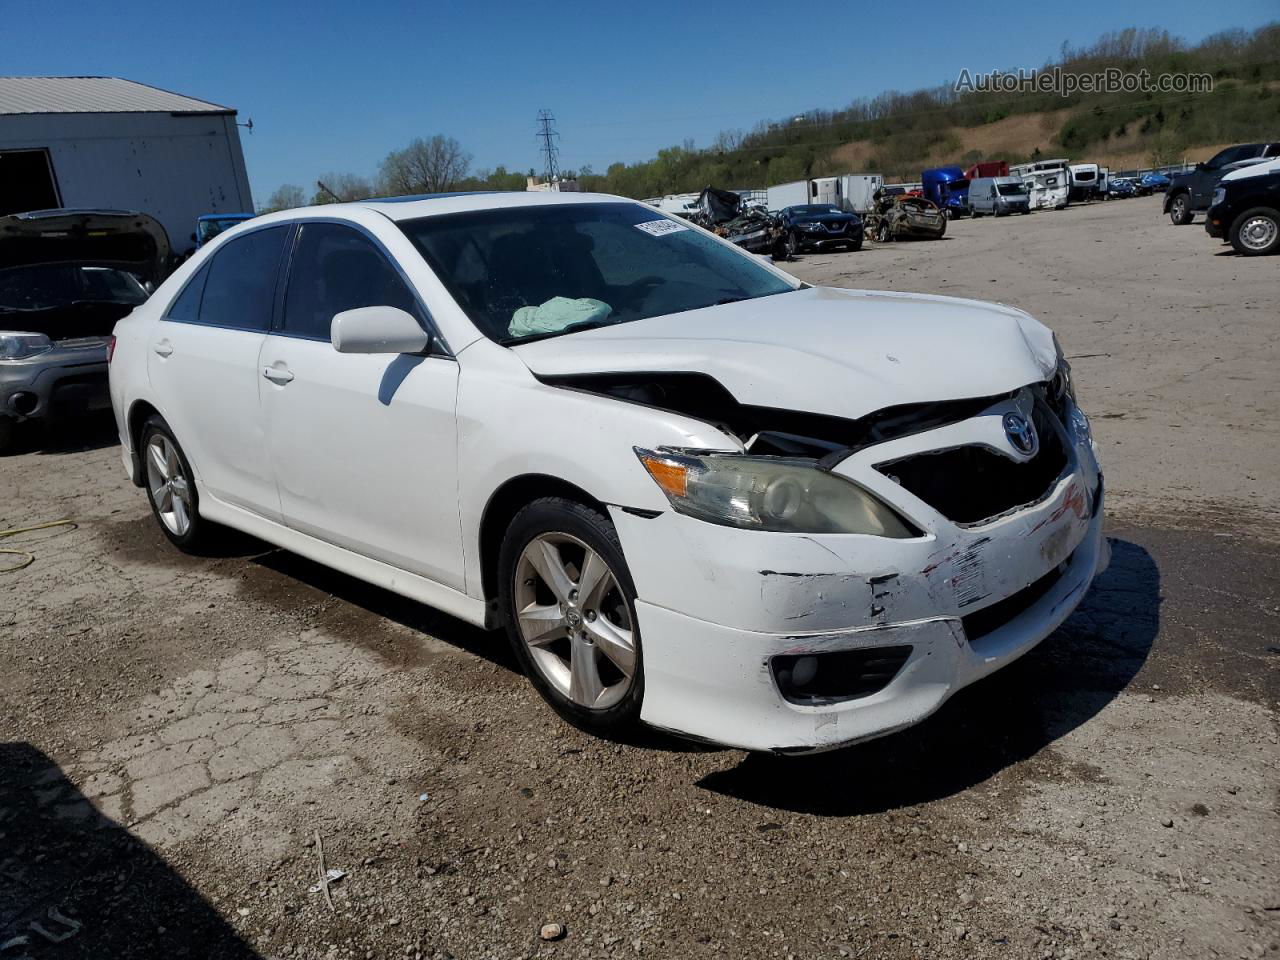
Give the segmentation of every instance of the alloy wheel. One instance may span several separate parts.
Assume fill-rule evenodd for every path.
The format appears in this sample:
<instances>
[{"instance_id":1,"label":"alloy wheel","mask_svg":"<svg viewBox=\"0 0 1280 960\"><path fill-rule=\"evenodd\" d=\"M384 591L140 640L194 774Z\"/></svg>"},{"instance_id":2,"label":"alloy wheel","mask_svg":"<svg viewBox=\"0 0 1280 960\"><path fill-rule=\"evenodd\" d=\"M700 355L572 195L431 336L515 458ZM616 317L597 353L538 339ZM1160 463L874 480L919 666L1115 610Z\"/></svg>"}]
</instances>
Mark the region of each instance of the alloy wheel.
<instances>
[{"instance_id":1,"label":"alloy wheel","mask_svg":"<svg viewBox=\"0 0 1280 960\"><path fill-rule=\"evenodd\" d=\"M602 556L578 538L565 533L553 532L539 535L526 545L515 567L514 604L520 635L535 666L551 686L578 706L600 711L620 703L632 686L638 667L635 631L629 607L616 576Z\"/></svg>"},{"instance_id":2,"label":"alloy wheel","mask_svg":"<svg viewBox=\"0 0 1280 960\"><path fill-rule=\"evenodd\" d=\"M1241 244L1251 250L1264 251L1275 242L1277 231L1277 224L1275 220L1266 216L1255 216L1250 218L1240 227L1239 236Z\"/></svg>"},{"instance_id":3,"label":"alloy wheel","mask_svg":"<svg viewBox=\"0 0 1280 960\"><path fill-rule=\"evenodd\" d=\"M190 529L192 518L191 488L189 479L185 474L173 440L158 432L152 436L147 445L145 458L148 487L151 499L162 522L174 536L183 537Z\"/></svg>"}]
</instances>

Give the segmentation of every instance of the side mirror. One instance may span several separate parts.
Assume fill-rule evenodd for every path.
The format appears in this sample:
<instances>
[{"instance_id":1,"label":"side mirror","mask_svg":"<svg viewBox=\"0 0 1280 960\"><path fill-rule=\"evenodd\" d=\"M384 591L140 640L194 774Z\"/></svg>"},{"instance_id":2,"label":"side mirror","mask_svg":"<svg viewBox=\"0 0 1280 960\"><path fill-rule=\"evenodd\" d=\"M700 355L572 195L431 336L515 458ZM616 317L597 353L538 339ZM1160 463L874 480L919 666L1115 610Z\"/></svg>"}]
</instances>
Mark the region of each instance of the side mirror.
<instances>
[{"instance_id":1,"label":"side mirror","mask_svg":"<svg viewBox=\"0 0 1280 960\"><path fill-rule=\"evenodd\" d=\"M331 326L331 341L335 350L342 353L383 354L422 353L430 346L430 336L409 312L390 306L371 306L341 312L334 316Z\"/></svg>"}]
</instances>

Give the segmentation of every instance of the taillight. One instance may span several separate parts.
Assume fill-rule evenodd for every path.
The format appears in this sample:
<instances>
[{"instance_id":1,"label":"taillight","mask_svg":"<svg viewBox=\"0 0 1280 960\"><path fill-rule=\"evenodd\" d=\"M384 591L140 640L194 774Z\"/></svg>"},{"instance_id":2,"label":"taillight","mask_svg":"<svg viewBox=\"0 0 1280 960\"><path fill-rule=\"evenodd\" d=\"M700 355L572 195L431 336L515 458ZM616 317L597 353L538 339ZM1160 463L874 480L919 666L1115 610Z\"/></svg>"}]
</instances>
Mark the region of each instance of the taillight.
<instances>
[{"instance_id":1,"label":"taillight","mask_svg":"<svg viewBox=\"0 0 1280 960\"><path fill-rule=\"evenodd\" d=\"M116 337L112 335L108 338L106 356L108 364L112 361L116 345Z\"/></svg>"}]
</instances>

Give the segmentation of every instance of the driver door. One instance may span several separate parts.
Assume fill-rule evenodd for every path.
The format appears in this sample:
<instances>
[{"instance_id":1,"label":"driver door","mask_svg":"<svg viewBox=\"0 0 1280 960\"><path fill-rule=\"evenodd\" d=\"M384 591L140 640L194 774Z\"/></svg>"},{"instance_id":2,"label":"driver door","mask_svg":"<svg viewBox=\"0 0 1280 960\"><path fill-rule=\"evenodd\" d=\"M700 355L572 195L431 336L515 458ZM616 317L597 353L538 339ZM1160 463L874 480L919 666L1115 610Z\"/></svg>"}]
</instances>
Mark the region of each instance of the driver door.
<instances>
[{"instance_id":1,"label":"driver door","mask_svg":"<svg viewBox=\"0 0 1280 960\"><path fill-rule=\"evenodd\" d=\"M426 326L427 314L401 272L371 236L347 223L303 220L288 269L284 300L277 323L263 345L260 366L264 424L285 524L302 533L461 590L464 586L458 505L455 408L458 366L448 355L339 354L332 345L329 331L334 314L359 307L385 305L407 310Z\"/></svg>"}]
</instances>

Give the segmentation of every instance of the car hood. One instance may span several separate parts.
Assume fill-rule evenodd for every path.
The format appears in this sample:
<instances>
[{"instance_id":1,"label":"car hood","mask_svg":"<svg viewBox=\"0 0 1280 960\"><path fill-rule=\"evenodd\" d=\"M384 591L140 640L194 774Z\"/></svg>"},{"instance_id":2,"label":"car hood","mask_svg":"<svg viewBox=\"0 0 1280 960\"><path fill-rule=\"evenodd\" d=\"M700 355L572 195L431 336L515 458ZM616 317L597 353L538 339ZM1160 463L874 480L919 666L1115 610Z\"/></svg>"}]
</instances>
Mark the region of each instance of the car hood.
<instances>
[{"instance_id":1,"label":"car hood","mask_svg":"<svg viewBox=\"0 0 1280 960\"><path fill-rule=\"evenodd\" d=\"M126 270L156 285L165 277L170 249L166 231L153 217L136 212L101 210L48 210L0 216L0 268L51 263L73 263Z\"/></svg>"},{"instance_id":2,"label":"car hood","mask_svg":"<svg viewBox=\"0 0 1280 960\"><path fill-rule=\"evenodd\" d=\"M1249 178L1280 172L1280 158L1268 160L1241 167L1225 175L1220 182L1233 182Z\"/></svg>"},{"instance_id":3,"label":"car hood","mask_svg":"<svg viewBox=\"0 0 1280 960\"><path fill-rule=\"evenodd\" d=\"M902 404L999 395L1052 376L1058 357L1051 331L1023 312L1006 306L948 297L810 287L788 293L573 333L512 348L536 376L554 376L597 373L700 372L718 380L739 403L852 418Z\"/></svg>"}]
</instances>

